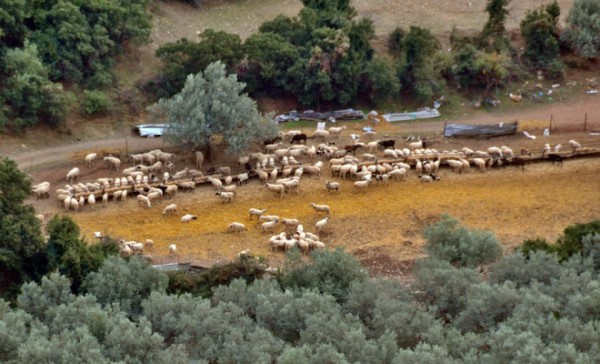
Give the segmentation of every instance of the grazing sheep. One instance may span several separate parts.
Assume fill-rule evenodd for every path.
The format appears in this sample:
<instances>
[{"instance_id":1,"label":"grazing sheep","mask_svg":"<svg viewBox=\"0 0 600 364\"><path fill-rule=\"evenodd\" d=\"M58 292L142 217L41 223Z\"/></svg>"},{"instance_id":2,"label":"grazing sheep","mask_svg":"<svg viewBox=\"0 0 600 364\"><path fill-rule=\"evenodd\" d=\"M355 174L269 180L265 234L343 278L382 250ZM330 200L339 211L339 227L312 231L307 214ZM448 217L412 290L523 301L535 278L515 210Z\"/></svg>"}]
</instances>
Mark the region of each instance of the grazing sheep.
<instances>
[{"instance_id":1,"label":"grazing sheep","mask_svg":"<svg viewBox=\"0 0 600 364\"><path fill-rule=\"evenodd\" d=\"M393 170L388 173L388 176L395 180L405 180L407 176L407 169L403 168L398 168Z\"/></svg>"},{"instance_id":2,"label":"grazing sheep","mask_svg":"<svg viewBox=\"0 0 600 364\"><path fill-rule=\"evenodd\" d=\"M486 161L482 158L473 158L472 161L473 163L479 170L484 171L486 167Z\"/></svg>"},{"instance_id":3,"label":"grazing sheep","mask_svg":"<svg viewBox=\"0 0 600 364\"><path fill-rule=\"evenodd\" d=\"M152 248L154 245L154 244L153 240L150 239L146 239L144 243L144 246Z\"/></svg>"},{"instance_id":4,"label":"grazing sheep","mask_svg":"<svg viewBox=\"0 0 600 364\"><path fill-rule=\"evenodd\" d=\"M222 192L230 192L234 194L234 196L236 195L237 185L228 185L223 187Z\"/></svg>"},{"instance_id":5,"label":"grazing sheep","mask_svg":"<svg viewBox=\"0 0 600 364\"><path fill-rule=\"evenodd\" d=\"M329 217L325 217L324 219L318 221L315 225L315 226L317 229L317 233L320 233L327 224L328 223Z\"/></svg>"},{"instance_id":6,"label":"grazing sheep","mask_svg":"<svg viewBox=\"0 0 600 364\"><path fill-rule=\"evenodd\" d=\"M94 161L97 157L97 153L90 153L85 156L85 161L88 168L93 168L93 163Z\"/></svg>"},{"instance_id":7,"label":"grazing sheep","mask_svg":"<svg viewBox=\"0 0 600 364\"><path fill-rule=\"evenodd\" d=\"M290 144L294 144L295 142L299 143L306 144L307 139L307 135L303 133L299 133L299 134L294 135L291 137Z\"/></svg>"},{"instance_id":8,"label":"grazing sheep","mask_svg":"<svg viewBox=\"0 0 600 364\"><path fill-rule=\"evenodd\" d=\"M234 197L234 193L232 192L216 192L216 195L218 195L224 204L225 203L230 203L232 202Z\"/></svg>"},{"instance_id":9,"label":"grazing sheep","mask_svg":"<svg viewBox=\"0 0 600 364\"><path fill-rule=\"evenodd\" d=\"M80 171L79 168L75 167L76 168L73 168L67 173L66 178L69 183L73 183L75 179L79 180Z\"/></svg>"},{"instance_id":10,"label":"grazing sheep","mask_svg":"<svg viewBox=\"0 0 600 364\"><path fill-rule=\"evenodd\" d=\"M176 185L168 185L165 189L164 193L169 199L176 195L178 191L178 186Z\"/></svg>"},{"instance_id":11,"label":"grazing sheep","mask_svg":"<svg viewBox=\"0 0 600 364\"><path fill-rule=\"evenodd\" d=\"M365 191L367 190L369 185L369 181L362 180L360 181L355 181L354 184L354 191L352 192Z\"/></svg>"},{"instance_id":12,"label":"grazing sheep","mask_svg":"<svg viewBox=\"0 0 600 364\"><path fill-rule=\"evenodd\" d=\"M283 197L285 193L285 186L281 184L274 184L266 183L266 185L267 189L271 192L279 193L281 199Z\"/></svg>"},{"instance_id":13,"label":"grazing sheep","mask_svg":"<svg viewBox=\"0 0 600 364\"><path fill-rule=\"evenodd\" d=\"M171 244L170 246L169 244L168 250L170 255L172 255L176 254L177 248L175 244Z\"/></svg>"},{"instance_id":14,"label":"grazing sheep","mask_svg":"<svg viewBox=\"0 0 600 364\"><path fill-rule=\"evenodd\" d=\"M162 172L163 170L163 163L160 161L158 161L151 166L150 167L149 171L158 172Z\"/></svg>"},{"instance_id":15,"label":"grazing sheep","mask_svg":"<svg viewBox=\"0 0 600 364\"><path fill-rule=\"evenodd\" d=\"M178 215L178 206L175 204L168 204L163 210L162 215L165 216L169 216L173 214Z\"/></svg>"},{"instance_id":16,"label":"grazing sheep","mask_svg":"<svg viewBox=\"0 0 600 364\"><path fill-rule=\"evenodd\" d=\"M329 192L334 191L339 192L340 188L340 184L341 183L337 182L326 181L325 186L327 191Z\"/></svg>"},{"instance_id":17,"label":"grazing sheep","mask_svg":"<svg viewBox=\"0 0 600 364\"><path fill-rule=\"evenodd\" d=\"M317 130L311 135L311 139L328 139L330 135L329 131L323 130Z\"/></svg>"},{"instance_id":18,"label":"grazing sheep","mask_svg":"<svg viewBox=\"0 0 600 364\"><path fill-rule=\"evenodd\" d=\"M44 182L44 183L37 185L33 187L32 191L36 196L36 200L38 199L49 198L50 194L49 196L50 185L48 182Z\"/></svg>"},{"instance_id":19,"label":"grazing sheep","mask_svg":"<svg viewBox=\"0 0 600 364\"><path fill-rule=\"evenodd\" d=\"M261 215L258 221L270 221L279 220L279 216L275 215Z\"/></svg>"},{"instance_id":20,"label":"grazing sheep","mask_svg":"<svg viewBox=\"0 0 600 364\"><path fill-rule=\"evenodd\" d=\"M262 224L261 226L261 230L263 233L269 231L273 232L278 223L278 219L274 219L273 221L269 221Z\"/></svg>"},{"instance_id":21,"label":"grazing sheep","mask_svg":"<svg viewBox=\"0 0 600 364\"><path fill-rule=\"evenodd\" d=\"M150 199L146 196L139 194L136 198L138 202L138 205L148 207L146 208L151 208L151 203Z\"/></svg>"},{"instance_id":22,"label":"grazing sheep","mask_svg":"<svg viewBox=\"0 0 600 364\"><path fill-rule=\"evenodd\" d=\"M197 216L195 215L187 214L181 217L181 222L186 223L188 223L193 220L197 220Z\"/></svg>"},{"instance_id":23,"label":"grazing sheep","mask_svg":"<svg viewBox=\"0 0 600 364\"><path fill-rule=\"evenodd\" d=\"M162 192L154 191L155 192L150 192L147 194L147 198L151 201L159 200L162 199Z\"/></svg>"},{"instance_id":24,"label":"grazing sheep","mask_svg":"<svg viewBox=\"0 0 600 364\"><path fill-rule=\"evenodd\" d=\"M252 216L257 216L259 220L261 216L265 211L266 213L267 209L262 209L250 208L249 211L249 216L251 220L252 218Z\"/></svg>"},{"instance_id":25,"label":"grazing sheep","mask_svg":"<svg viewBox=\"0 0 600 364\"><path fill-rule=\"evenodd\" d=\"M131 154L133 155L129 155L129 161L130 163L135 165L140 164L142 164L144 160L143 154Z\"/></svg>"},{"instance_id":26,"label":"grazing sheep","mask_svg":"<svg viewBox=\"0 0 600 364\"><path fill-rule=\"evenodd\" d=\"M119 250L120 255L125 258L130 257L133 253L132 249L127 245L123 244L122 245Z\"/></svg>"},{"instance_id":27,"label":"grazing sheep","mask_svg":"<svg viewBox=\"0 0 600 364\"><path fill-rule=\"evenodd\" d=\"M314 203L310 203L310 206L317 212L325 212L328 214L330 214L330 207L327 205L319 205Z\"/></svg>"},{"instance_id":28,"label":"grazing sheep","mask_svg":"<svg viewBox=\"0 0 600 364\"><path fill-rule=\"evenodd\" d=\"M299 220L297 219L289 219L283 218L281 221L284 226L289 227L297 228L297 227L299 224Z\"/></svg>"},{"instance_id":29,"label":"grazing sheep","mask_svg":"<svg viewBox=\"0 0 600 364\"><path fill-rule=\"evenodd\" d=\"M303 168L303 172L309 174L314 175L316 179L317 178L320 178L321 170L319 167L313 166L304 166Z\"/></svg>"},{"instance_id":30,"label":"grazing sheep","mask_svg":"<svg viewBox=\"0 0 600 364\"><path fill-rule=\"evenodd\" d=\"M228 224L227 233L232 233L236 232L240 233L246 230L246 228L244 224L238 222L234 222L229 225Z\"/></svg>"},{"instance_id":31,"label":"grazing sheep","mask_svg":"<svg viewBox=\"0 0 600 364\"><path fill-rule=\"evenodd\" d=\"M186 190L190 192L194 192L195 188L196 185L194 181L184 181L186 182L181 182L177 184L178 188L181 188L182 190Z\"/></svg>"},{"instance_id":32,"label":"grazing sheep","mask_svg":"<svg viewBox=\"0 0 600 364\"><path fill-rule=\"evenodd\" d=\"M448 159L446 162L451 169L456 172L461 173L464 167L464 165L461 161Z\"/></svg>"},{"instance_id":33,"label":"grazing sheep","mask_svg":"<svg viewBox=\"0 0 600 364\"><path fill-rule=\"evenodd\" d=\"M112 156L107 156L102 159L107 162L109 167L109 170L114 168L116 172L117 171L118 171L120 167L121 161L120 159Z\"/></svg>"}]
</instances>

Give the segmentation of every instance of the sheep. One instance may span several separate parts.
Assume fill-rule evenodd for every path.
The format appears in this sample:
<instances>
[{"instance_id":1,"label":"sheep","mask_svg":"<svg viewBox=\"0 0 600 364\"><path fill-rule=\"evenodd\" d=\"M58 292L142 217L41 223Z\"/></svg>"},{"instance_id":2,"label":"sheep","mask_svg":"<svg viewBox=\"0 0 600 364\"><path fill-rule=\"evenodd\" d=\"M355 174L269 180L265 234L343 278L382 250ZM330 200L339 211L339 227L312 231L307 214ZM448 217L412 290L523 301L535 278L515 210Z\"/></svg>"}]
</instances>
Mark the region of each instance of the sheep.
<instances>
[{"instance_id":1,"label":"sheep","mask_svg":"<svg viewBox=\"0 0 600 364\"><path fill-rule=\"evenodd\" d=\"M224 186L221 192L224 192L233 193L235 197L236 194L237 186L238 185L227 185L229 186Z\"/></svg>"},{"instance_id":2,"label":"sheep","mask_svg":"<svg viewBox=\"0 0 600 364\"><path fill-rule=\"evenodd\" d=\"M569 139L568 144L572 149L574 153L577 149L581 149L582 147L582 145L578 142L574 140L570 140Z\"/></svg>"},{"instance_id":3,"label":"sheep","mask_svg":"<svg viewBox=\"0 0 600 364\"><path fill-rule=\"evenodd\" d=\"M340 184L341 183L337 182L326 181L325 185L327 192L330 192L336 190L334 191L339 192L340 188Z\"/></svg>"},{"instance_id":4,"label":"sheep","mask_svg":"<svg viewBox=\"0 0 600 364\"><path fill-rule=\"evenodd\" d=\"M269 221L262 224L261 226L261 230L263 233L269 231L273 231L277 225L279 220L277 219L272 220L274 221Z\"/></svg>"},{"instance_id":5,"label":"sheep","mask_svg":"<svg viewBox=\"0 0 600 364\"><path fill-rule=\"evenodd\" d=\"M317 229L317 233L320 233L327 224L329 220L329 217L325 217L324 219L318 221L315 225L315 226Z\"/></svg>"},{"instance_id":6,"label":"sheep","mask_svg":"<svg viewBox=\"0 0 600 364\"><path fill-rule=\"evenodd\" d=\"M231 168L227 166L222 166L217 169L217 172L224 176L228 176L231 175Z\"/></svg>"},{"instance_id":7,"label":"sheep","mask_svg":"<svg viewBox=\"0 0 600 364\"><path fill-rule=\"evenodd\" d=\"M132 249L127 245L124 245L124 244L120 247L119 251L120 255L125 258L130 257L133 253Z\"/></svg>"},{"instance_id":8,"label":"sheep","mask_svg":"<svg viewBox=\"0 0 600 364\"><path fill-rule=\"evenodd\" d=\"M283 218L281 221L284 226L289 227L296 228L299 224L299 220L297 219L289 219Z\"/></svg>"},{"instance_id":9,"label":"sheep","mask_svg":"<svg viewBox=\"0 0 600 364\"><path fill-rule=\"evenodd\" d=\"M164 216L169 216L173 214L178 215L178 206L175 204L169 204L163 209L162 214Z\"/></svg>"},{"instance_id":10,"label":"sheep","mask_svg":"<svg viewBox=\"0 0 600 364\"><path fill-rule=\"evenodd\" d=\"M426 143L421 140L420 140L416 142L414 142L409 144L409 148L412 152L413 151L416 149L422 149L426 148Z\"/></svg>"},{"instance_id":11,"label":"sheep","mask_svg":"<svg viewBox=\"0 0 600 364\"><path fill-rule=\"evenodd\" d=\"M136 198L138 202L138 205L142 206L142 205L148 208L151 208L151 203L150 199L146 196L139 194Z\"/></svg>"},{"instance_id":12,"label":"sheep","mask_svg":"<svg viewBox=\"0 0 600 364\"><path fill-rule=\"evenodd\" d=\"M259 220L261 216L265 211L266 213L267 209L262 209L250 208L249 211L249 216L251 220L252 218L252 216L257 216Z\"/></svg>"},{"instance_id":13,"label":"sheep","mask_svg":"<svg viewBox=\"0 0 600 364\"><path fill-rule=\"evenodd\" d=\"M131 154L133 155L129 155L129 162L135 165L138 164L142 164L144 160L143 154Z\"/></svg>"},{"instance_id":14,"label":"sheep","mask_svg":"<svg viewBox=\"0 0 600 364\"><path fill-rule=\"evenodd\" d=\"M177 187L183 189L181 190L186 190L190 192L194 192L196 184L194 181L184 181L186 182L181 182L177 184Z\"/></svg>"},{"instance_id":15,"label":"sheep","mask_svg":"<svg viewBox=\"0 0 600 364\"><path fill-rule=\"evenodd\" d=\"M307 139L307 135L303 133L299 133L299 134L294 135L291 137L290 144L294 144L294 142L296 142L306 144Z\"/></svg>"},{"instance_id":16,"label":"sheep","mask_svg":"<svg viewBox=\"0 0 600 364\"><path fill-rule=\"evenodd\" d=\"M454 171L459 171L457 172L461 173L464 167L464 165L461 161L448 159L446 162L450 168Z\"/></svg>"},{"instance_id":17,"label":"sheep","mask_svg":"<svg viewBox=\"0 0 600 364\"><path fill-rule=\"evenodd\" d=\"M330 135L329 131L325 130L317 130L313 132L313 134L309 137L312 139L322 139L326 140L328 139Z\"/></svg>"},{"instance_id":18,"label":"sheep","mask_svg":"<svg viewBox=\"0 0 600 364\"><path fill-rule=\"evenodd\" d=\"M405 180L407 176L407 170L404 168L398 168L389 172L388 175L391 178L395 180Z\"/></svg>"},{"instance_id":19,"label":"sheep","mask_svg":"<svg viewBox=\"0 0 600 364\"><path fill-rule=\"evenodd\" d=\"M500 158L504 157L503 156L502 150L500 148L493 146L494 147L489 147L487 150L487 152L491 157L495 159Z\"/></svg>"},{"instance_id":20,"label":"sheep","mask_svg":"<svg viewBox=\"0 0 600 364\"><path fill-rule=\"evenodd\" d=\"M275 215L261 215L258 220L259 222L262 221L272 221L281 219L278 217L280 216Z\"/></svg>"},{"instance_id":21,"label":"sheep","mask_svg":"<svg viewBox=\"0 0 600 364\"><path fill-rule=\"evenodd\" d=\"M132 241L131 242L127 242L126 245L129 246L134 254L142 254L143 252L144 245L145 244Z\"/></svg>"},{"instance_id":22,"label":"sheep","mask_svg":"<svg viewBox=\"0 0 600 364\"><path fill-rule=\"evenodd\" d=\"M95 197L96 196L92 193L88 196L87 201L87 202L91 209L93 210L96 202Z\"/></svg>"},{"instance_id":23,"label":"sheep","mask_svg":"<svg viewBox=\"0 0 600 364\"><path fill-rule=\"evenodd\" d=\"M121 160L118 158L111 156L107 156L102 159L107 162L109 167L109 170L113 168L114 166L115 171L119 171Z\"/></svg>"},{"instance_id":24,"label":"sheep","mask_svg":"<svg viewBox=\"0 0 600 364\"><path fill-rule=\"evenodd\" d=\"M178 191L178 186L176 185L168 185L165 189L164 194L169 197L169 199L176 195Z\"/></svg>"},{"instance_id":25,"label":"sheep","mask_svg":"<svg viewBox=\"0 0 600 364\"><path fill-rule=\"evenodd\" d=\"M280 184L276 184L266 183L266 186L268 190L272 192L279 193L281 199L282 198L283 198L285 191L285 186Z\"/></svg>"},{"instance_id":26,"label":"sheep","mask_svg":"<svg viewBox=\"0 0 600 364\"><path fill-rule=\"evenodd\" d=\"M227 228L227 233L232 233L236 232L240 233L246 230L246 228L244 224L238 222L234 222L230 224L229 224Z\"/></svg>"},{"instance_id":27,"label":"sheep","mask_svg":"<svg viewBox=\"0 0 600 364\"><path fill-rule=\"evenodd\" d=\"M562 167L563 163L563 158L560 154L550 153L549 155L548 153L548 158L552 161L552 165L554 165L554 163L558 164L556 165Z\"/></svg>"},{"instance_id":28,"label":"sheep","mask_svg":"<svg viewBox=\"0 0 600 364\"><path fill-rule=\"evenodd\" d=\"M202 152L200 151L196 151L195 154L195 164L196 168L201 169L202 165L204 161L204 156Z\"/></svg>"},{"instance_id":29,"label":"sheep","mask_svg":"<svg viewBox=\"0 0 600 364\"><path fill-rule=\"evenodd\" d=\"M316 179L320 178L321 170L321 169L315 166L304 166L303 168L303 172L314 175Z\"/></svg>"},{"instance_id":30,"label":"sheep","mask_svg":"<svg viewBox=\"0 0 600 364\"><path fill-rule=\"evenodd\" d=\"M177 248L175 244L171 244L170 246L169 244L168 250L170 255L175 255L177 250Z\"/></svg>"},{"instance_id":31,"label":"sheep","mask_svg":"<svg viewBox=\"0 0 600 364\"><path fill-rule=\"evenodd\" d=\"M195 215L187 214L183 216L182 216L180 220L184 223L188 223L193 220L197 220L197 216Z\"/></svg>"},{"instance_id":32,"label":"sheep","mask_svg":"<svg viewBox=\"0 0 600 364\"><path fill-rule=\"evenodd\" d=\"M283 184L289 194L291 194L291 190L294 189L296 189L296 193L298 192L299 180L299 179L294 177L290 180L286 181L284 181L280 184Z\"/></svg>"},{"instance_id":33,"label":"sheep","mask_svg":"<svg viewBox=\"0 0 600 364\"><path fill-rule=\"evenodd\" d=\"M49 196L50 184L46 182L45 183L34 186L35 187L31 190L36 196L36 200L38 199L49 198L50 194Z\"/></svg>"},{"instance_id":34,"label":"sheep","mask_svg":"<svg viewBox=\"0 0 600 364\"><path fill-rule=\"evenodd\" d=\"M354 184L354 191L352 192L357 192L363 190L361 191L365 191L368 189L369 183L368 181L362 180L360 181L355 181Z\"/></svg>"},{"instance_id":35,"label":"sheep","mask_svg":"<svg viewBox=\"0 0 600 364\"><path fill-rule=\"evenodd\" d=\"M382 146L384 149L384 150L389 148L394 149L395 145L395 141L393 140L384 140L382 141L378 141L378 145Z\"/></svg>"},{"instance_id":36,"label":"sheep","mask_svg":"<svg viewBox=\"0 0 600 364\"><path fill-rule=\"evenodd\" d=\"M392 149L385 149L384 152L384 157L389 158L397 159L398 157L397 153Z\"/></svg>"},{"instance_id":37,"label":"sheep","mask_svg":"<svg viewBox=\"0 0 600 364\"><path fill-rule=\"evenodd\" d=\"M154 241L150 239L146 239L144 243L144 246L147 247L152 248L154 245Z\"/></svg>"},{"instance_id":38,"label":"sheep","mask_svg":"<svg viewBox=\"0 0 600 364\"><path fill-rule=\"evenodd\" d=\"M247 183L249 179L249 175L246 171L246 173L242 173L237 175L238 184L241 186L243 182Z\"/></svg>"},{"instance_id":39,"label":"sheep","mask_svg":"<svg viewBox=\"0 0 600 364\"><path fill-rule=\"evenodd\" d=\"M310 203L310 206L317 212L325 212L329 215L331 211L329 206L327 205L319 205L314 203Z\"/></svg>"},{"instance_id":40,"label":"sheep","mask_svg":"<svg viewBox=\"0 0 600 364\"><path fill-rule=\"evenodd\" d=\"M234 197L234 193L232 192L216 192L216 195L218 195L224 204L225 203L230 203L232 202Z\"/></svg>"},{"instance_id":41,"label":"sheep","mask_svg":"<svg viewBox=\"0 0 600 364\"><path fill-rule=\"evenodd\" d=\"M109 198L108 192L104 192L106 193L103 193L102 198L102 203L106 203L108 202L108 198Z\"/></svg>"},{"instance_id":42,"label":"sheep","mask_svg":"<svg viewBox=\"0 0 600 364\"><path fill-rule=\"evenodd\" d=\"M162 199L162 192L155 191L154 192L150 192L145 196L151 201L153 201Z\"/></svg>"},{"instance_id":43,"label":"sheep","mask_svg":"<svg viewBox=\"0 0 600 364\"><path fill-rule=\"evenodd\" d=\"M472 161L475 166L480 170L484 171L486 166L486 161L482 158L473 158Z\"/></svg>"},{"instance_id":44,"label":"sheep","mask_svg":"<svg viewBox=\"0 0 600 364\"><path fill-rule=\"evenodd\" d=\"M262 184L266 183L269 178L269 174L266 172L262 170L258 170L257 173L260 180Z\"/></svg>"},{"instance_id":45,"label":"sheep","mask_svg":"<svg viewBox=\"0 0 600 364\"><path fill-rule=\"evenodd\" d=\"M157 158L156 159L156 155L151 152L149 152L143 154L143 161L147 163L149 165L151 165L156 162Z\"/></svg>"},{"instance_id":46,"label":"sheep","mask_svg":"<svg viewBox=\"0 0 600 364\"><path fill-rule=\"evenodd\" d=\"M333 137L335 136L338 140L339 138L340 140L342 131L346 129L346 125L344 125L340 127L330 127L328 130L330 135Z\"/></svg>"},{"instance_id":47,"label":"sheep","mask_svg":"<svg viewBox=\"0 0 600 364\"><path fill-rule=\"evenodd\" d=\"M79 180L80 171L79 168L75 167L76 168L73 168L67 173L66 178L69 183L74 183L72 182L76 179Z\"/></svg>"},{"instance_id":48,"label":"sheep","mask_svg":"<svg viewBox=\"0 0 600 364\"><path fill-rule=\"evenodd\" d=\"M163 168L163 163L160 161L158 161L151 166L150 165L149 171L158 172L162 172Z\"/></svg>"},{"instance_id":49,"label":"sheep","mask_svg":"<svg viewBox=\"0 0 600 364\"><path fill-rule=\"evenodd\" d=\"M90 153L85 156L85 162L88 168L93 168L93 163L96 158L97 158L97 153Z\"/></svg>"}]
</instances>

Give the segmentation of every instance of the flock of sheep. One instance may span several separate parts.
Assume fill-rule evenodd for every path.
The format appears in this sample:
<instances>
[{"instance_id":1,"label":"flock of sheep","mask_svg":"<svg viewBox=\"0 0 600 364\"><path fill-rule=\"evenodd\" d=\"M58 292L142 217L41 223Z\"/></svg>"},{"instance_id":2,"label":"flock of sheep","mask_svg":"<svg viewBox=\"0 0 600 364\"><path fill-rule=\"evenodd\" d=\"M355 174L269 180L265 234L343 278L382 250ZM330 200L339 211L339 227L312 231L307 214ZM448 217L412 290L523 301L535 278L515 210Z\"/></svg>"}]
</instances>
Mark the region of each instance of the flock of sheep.
<instances>
[{"instance_id":1,"label":"flock of sheep","mask_svg":"<svg viewBox=\"0 0 600 364\"><path fill-rule=\"evenodd\" d=\"M73 168L66 173L66 186L55 190L56 202L67 211L80 211L86 206L92 210L97 203L124 202L131 195L136 195L138 206L149 209L164 200L176 198L180 191L193 192L200 181L207 181L214 187L216 196L224 203L234 203L239 187L251 178L256 175L271 196L281 198L297 192L303 176L321 177L323 167L327 162L332 178L353 179L353 192L366 192L373 183L387 185L392 181L405 181L412 171L422 182L432 182L440 179L439 172L441 166L446 166L456 173L466 172L472 167L482 171L497 165L508 163L524 166L531 153L522 149L518 156L508 146L490 147L484 151L475 151L465 147L460 150L444 151L429 148L426 141L405 140L406 146L397 148L395 140L371 140L362 143L356 135L352 136L353 143L340 148L336 144L346 126L314 131L310 137L299 131L282 132L277 139L265 142L264 150L240 157L238 161L239 174L233 175L230 167L222 167L208 171L206 176L201 170L205 156L200 152L195 153L195 169L185 168L175 173L174 154L156 150L128 156L131 166L121 171L122 177L99 178L92 182L80 183L80 168ZM275 215L264 215L265 210L250 208L250 217L257 216L261 225L260 230L265 233L274 233L277 226L284 226L286 231L274 235L268 240L273 250L282 249L286 250L296 246L305 252L325 247L318 236L328 223L330 210L327 205L312 205L317 212L324 212L329 215L315 224L317 235L306 231L297 219L281 219ZM121 250L123 255L142 253L144 245L153 245L149 239L145 244L129 241L121 241ZM33 194L38 198L50 198L50 183L44 182L33 187ZM107 168L118 173L122 164L119 158L109 155L102 158ZM164 217L179 215L177 204L171 203L161 210ZM225 231L239 234L247 229L241 222L232 222ZM340 192L341 182L327 180L324 185L327 192ZM91 170L99 157L98 153L90 153L84 157L85 165ZM561 145L555 146L553 150L546 144L543 153L557 156ZM185 224L197 219L197 215L185 214L179 220ZM583 147L572 139L568 143L574 151ZM307 145L307 139L322 140L319 144ZM169 254L175 254L177 248L174 244L169 247ZM366 138L373 138L375 134L371 133Z\"/></svg>"}]
</instances>

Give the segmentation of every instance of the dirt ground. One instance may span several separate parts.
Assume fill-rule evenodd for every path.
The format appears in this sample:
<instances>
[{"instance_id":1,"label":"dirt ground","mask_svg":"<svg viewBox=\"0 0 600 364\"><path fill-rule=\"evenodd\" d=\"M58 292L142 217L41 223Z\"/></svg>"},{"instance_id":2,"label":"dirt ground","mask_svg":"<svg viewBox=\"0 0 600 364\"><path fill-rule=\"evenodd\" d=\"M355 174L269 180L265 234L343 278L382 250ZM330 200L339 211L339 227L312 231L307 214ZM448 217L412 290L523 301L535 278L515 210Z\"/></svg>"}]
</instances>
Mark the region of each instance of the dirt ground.
<instances>
[{"instance_id":1,"label":"dirt ground","mask_svg":"<svg viewBox=\"0 0 600 364\"><path fill-rule=\"evenodd\" d=\"M132 197L125 203L114 203L77 213L69 213L79 225L88 241L93 241L93 232L130 240L153 239L155 246L145 252L155 262L219 262L233 259L241 250L248 249L254 254L266 257L275 266L283 259L283 252L270 252L268 240L271 234L260 233L259 224L249 218L247 211L251 207L268 209L268 214L299 219L308 231L315 231L314 223L324 217L311 209L310 203L328 204L332 210L331 219L320 238L329 247L341 246L358 257L375 274L399 276L407 273L414 259L424 254L422 230L439 219L441 214L449 214L459 219L470 228L491 230L499 239L507 252L529 238L541 237L554 242L567 225L600 218L600 158L570 159L560 168L547 162L527 165L525 171L509 166L482 172L473 170L460 175L443 168L441 181L429 184L419 182L414 172L406 182L390 182L389 186L371 186L367 193L353 193L352 181L343 179L340 193L326 193L324 186L325 180L330 179L328 168L324 169L321 179L303 177L298 193L281 199L272 197L256 179L241 187L234 202L230 204L221 203L211 186L199 186L194 193L181 193L171 201L164 201L148 209L140 208ZM533 141L518 135L487 140L469 139L442 139L432 146L440 151L458 149L467 146L473 149L485 149L492 145L507 145L516 150L526 147L535 153L540 153L545 143L566 145L568 139L575 139L589 146L600 147L600 136L580 132L555 134ZM53 187L63 185L66 166L33 172L34 182L49 180ZM161 211L168 203L176 203L180 209L180 216L187 213L198 215L198 220L187 224L181 223L178 217L162 218ZM63 211L51 200L31 201L38 212L48 216ZM90 171L81 165L84 182L116 174L101 167ZM240 234L225 234L226 226L235 221L245 224L249 230ZM385 133L390 136L406 133L405 127L393 125L386 128ZM339 145L349 142L348 134L359 131L360 124L348 124L350 128ZM178 155L177 168L191 163L191 155ZM178 256L168 256L167 247L173 243L178 245Z\"/></svg>"}]
</instances>

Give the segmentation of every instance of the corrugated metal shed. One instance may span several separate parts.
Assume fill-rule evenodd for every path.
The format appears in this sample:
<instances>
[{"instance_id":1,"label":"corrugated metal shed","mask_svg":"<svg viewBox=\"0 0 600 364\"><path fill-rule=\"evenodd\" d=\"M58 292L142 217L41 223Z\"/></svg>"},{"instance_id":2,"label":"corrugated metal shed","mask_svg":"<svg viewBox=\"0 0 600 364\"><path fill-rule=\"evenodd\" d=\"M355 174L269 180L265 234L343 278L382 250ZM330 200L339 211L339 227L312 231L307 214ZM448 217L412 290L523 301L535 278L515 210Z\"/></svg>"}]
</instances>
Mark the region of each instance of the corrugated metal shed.
<instances>
[{"instance_id":1,"label":"corrugated metal shed","mask_svg":"<svg viewBox=\"0 0 600 364\"><path fill-rule=\"evenodd\" d=\"M444 137L484 137L488 138L493 137L507 135L513 135L517 133L518 123L517 121L510 123L505 123L482 125L451 124L446 124L444 128Z\"/></svg>"}]
</instances>

